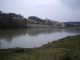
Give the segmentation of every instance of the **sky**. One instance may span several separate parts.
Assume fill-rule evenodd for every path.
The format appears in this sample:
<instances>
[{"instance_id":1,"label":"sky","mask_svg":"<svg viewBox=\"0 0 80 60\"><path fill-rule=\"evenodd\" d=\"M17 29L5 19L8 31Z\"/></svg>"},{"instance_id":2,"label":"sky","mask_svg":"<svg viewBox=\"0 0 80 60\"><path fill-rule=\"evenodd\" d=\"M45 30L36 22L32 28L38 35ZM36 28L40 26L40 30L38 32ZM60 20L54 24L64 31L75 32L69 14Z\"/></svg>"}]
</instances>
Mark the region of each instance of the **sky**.
<instances>
[{"instance_id":1,"label":"sky","mask_svg":"<svg viewBox=\"0 0 80 60\"><path fill-rule=\"evenodd\" d=\"M57 21L62 22L76 21L80 21L80 0L0 0L0 10L6 13L9 13L10 12L23 15L26 19L27 18L30 16L36 16L43 19L49 18L48 19Z\"/></svg>"}]
</instances>

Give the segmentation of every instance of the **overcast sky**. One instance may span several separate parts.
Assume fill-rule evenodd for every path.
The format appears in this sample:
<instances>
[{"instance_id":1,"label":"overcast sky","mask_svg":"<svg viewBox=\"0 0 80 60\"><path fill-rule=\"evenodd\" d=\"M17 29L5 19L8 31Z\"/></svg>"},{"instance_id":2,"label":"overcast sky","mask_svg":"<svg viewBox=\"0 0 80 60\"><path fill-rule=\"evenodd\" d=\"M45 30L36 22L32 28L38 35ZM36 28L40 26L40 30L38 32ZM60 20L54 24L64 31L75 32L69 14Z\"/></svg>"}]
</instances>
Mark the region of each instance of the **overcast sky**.
<instances>
[{"instance_id":1,"label":"overcast sky","mask_svg":"<svg viewBox=\"0 0 80 60\"><path fill-rule=\"evenodd\" d=\"M59 22L72 21L80 21L80 0L0 0L0 10L7 13L10 12L11 12L23 15L26 19L28 16L35 16L39 17L43 19L48 18L52 20L61 21Z\"/></svg>"}]
</instances>

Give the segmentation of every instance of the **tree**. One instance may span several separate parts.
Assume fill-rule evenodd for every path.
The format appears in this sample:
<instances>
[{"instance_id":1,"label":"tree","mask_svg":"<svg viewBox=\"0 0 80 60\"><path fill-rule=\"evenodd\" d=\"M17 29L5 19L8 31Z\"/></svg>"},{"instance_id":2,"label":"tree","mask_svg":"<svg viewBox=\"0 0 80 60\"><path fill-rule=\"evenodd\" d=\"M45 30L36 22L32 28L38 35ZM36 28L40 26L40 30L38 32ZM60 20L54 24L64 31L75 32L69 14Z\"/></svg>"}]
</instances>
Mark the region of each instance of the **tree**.
<instances>
[{"instance_id":1,"label":"tree","mask_svg":"<svg viewBox=\"0 0 80 60\"><path fill-rule=\"evenodd\" d=\"M42 19L35 16L29 16L28 19L34 20L40 22L42 22Z\"/></svg>"}]
</instances>

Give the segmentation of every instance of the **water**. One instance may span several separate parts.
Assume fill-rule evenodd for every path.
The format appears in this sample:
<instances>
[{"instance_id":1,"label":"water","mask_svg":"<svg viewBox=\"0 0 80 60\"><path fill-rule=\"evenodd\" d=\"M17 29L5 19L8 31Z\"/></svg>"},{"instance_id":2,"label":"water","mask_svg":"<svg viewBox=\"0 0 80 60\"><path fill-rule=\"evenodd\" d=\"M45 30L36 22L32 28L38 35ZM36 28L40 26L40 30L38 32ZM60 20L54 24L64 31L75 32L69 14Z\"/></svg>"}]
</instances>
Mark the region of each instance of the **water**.
<instances>
[{"instance_id":1,"label":"water","mask_svg":"<svg viewBox=\"0 0 80 60\"><path fill-rule=\"evenodd\" d=\"M13 48L17 47L26 48L30 48L39 47L43 45L48 43L49 42L57 40L65 37L75 35L80 34L80 31L78 30L63 29L59 29L49 28L42 28L44 29L38 28L32 28L30 29L1 29L0 32L0 48L2 49Z\"/></svg>"}]
</instances>

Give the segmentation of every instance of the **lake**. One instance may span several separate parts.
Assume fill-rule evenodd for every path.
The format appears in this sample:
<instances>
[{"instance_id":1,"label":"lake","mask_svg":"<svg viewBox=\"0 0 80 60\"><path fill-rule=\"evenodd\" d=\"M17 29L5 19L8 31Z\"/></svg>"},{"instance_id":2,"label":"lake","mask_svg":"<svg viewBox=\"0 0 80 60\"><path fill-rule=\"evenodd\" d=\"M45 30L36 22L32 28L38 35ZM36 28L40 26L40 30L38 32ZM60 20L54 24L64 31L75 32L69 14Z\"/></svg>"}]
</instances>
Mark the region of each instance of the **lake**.
<instances>
[{"instance_id":1,"label":"lake","mask_svg":"<svg viewBox=\"0 0 80 60\"><path fill-rule=\"evenodd\" d=\"M61 29L47 28L41 28L43 29L39 28L32 28L28 29L0 29L0 48L2 49L13 48L17 47L26 48L30 48L39 47L43 45L49 43L47 42L51 42L65 37L75 35L80 34L80 30L76 30L66 29Z\"/></svg>"}]
</instances>

